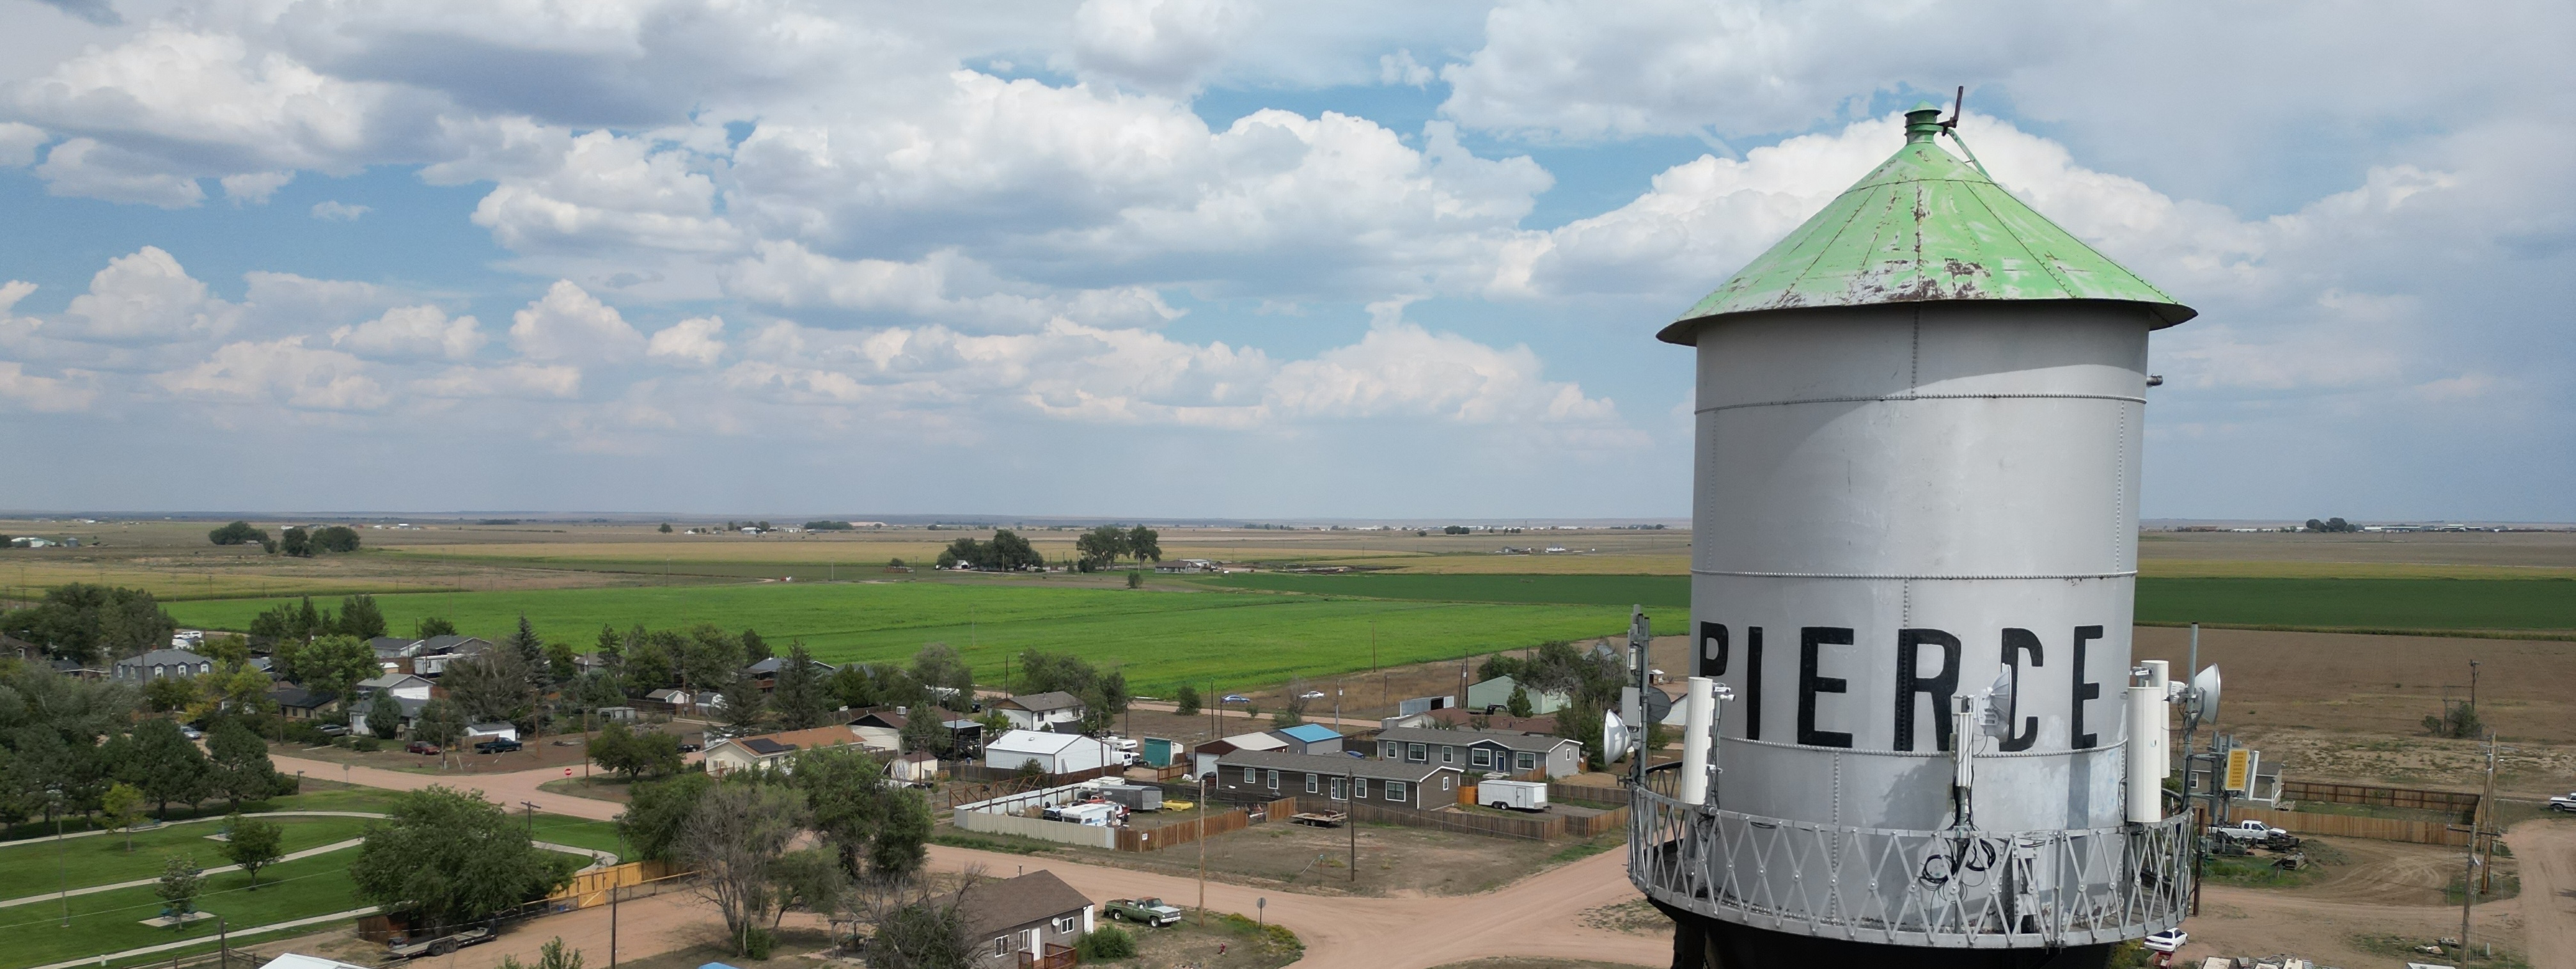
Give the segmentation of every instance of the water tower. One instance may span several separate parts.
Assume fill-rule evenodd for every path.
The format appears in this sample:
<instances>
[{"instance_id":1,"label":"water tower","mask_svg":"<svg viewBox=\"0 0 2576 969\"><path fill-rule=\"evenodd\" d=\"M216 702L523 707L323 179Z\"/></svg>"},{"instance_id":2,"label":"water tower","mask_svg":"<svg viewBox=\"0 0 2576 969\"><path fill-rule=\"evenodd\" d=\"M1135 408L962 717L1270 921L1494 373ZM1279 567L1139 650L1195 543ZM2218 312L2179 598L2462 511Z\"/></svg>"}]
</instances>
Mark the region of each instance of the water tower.
<instances>
[{"instance_id":1,"label":"water tower","mask_svg":"<svg viewBox=\"0 0 2576 969\"><path fill-rule=\"evenodd\" d=\"M2133 669L2130 654L2148 334L2196 314L2050 222L1935 141L1951 129L1926 104L1908 112L1904 147L1658 335L1697 350L1692 626L1694 689L1715 694L1713 742L1693 743L1686 763L1647 772L1633 794L1631 879L1677 923L1676 966L2099 966L2112 945L2179 924L2190 892L2188 816L2166 811L2163 670Z\"/></svg>"}]
</instances>

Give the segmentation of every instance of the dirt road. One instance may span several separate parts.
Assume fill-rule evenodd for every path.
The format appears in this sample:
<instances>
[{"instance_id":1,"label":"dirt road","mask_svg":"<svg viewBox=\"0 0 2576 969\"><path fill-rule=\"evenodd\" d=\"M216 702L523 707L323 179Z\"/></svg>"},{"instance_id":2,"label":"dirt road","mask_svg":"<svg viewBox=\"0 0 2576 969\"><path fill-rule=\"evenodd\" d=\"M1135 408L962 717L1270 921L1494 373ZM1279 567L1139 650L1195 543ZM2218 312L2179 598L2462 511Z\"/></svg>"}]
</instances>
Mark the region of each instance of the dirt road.
<instances>
[{"instance_id":1,"label":"dirt road","mask_svg":"<svg viewBox=\"0 0 2576 969\"><path fill-rule=\"evenodd\" d=\"M272 756L272 762L278 770L316 778L392 790L413 790L434 786L483 792L487 798L509 809L518 809L523 802L533 802L539 811L595 820L613 820L625 807L617 803L539 791L538 785L567 776L560 766L501 774L462 774L434 775L345 765L286 756Z\"/></svg>"},{"instance_id":2,"label":"dirt road","mask_svg":"<svg viewBox=\"0 0 2576 969\"><path fill-rule=\"evenodd\" d=\"M2518 824L2507 830L2506 843L2512 846L2519 861L2522 886L2518 901L2523 907L2525 933L2524 950L2535 969L2576 969L2576 826L2554 819L2538 819Z\"/></svg>"}]
</instances>

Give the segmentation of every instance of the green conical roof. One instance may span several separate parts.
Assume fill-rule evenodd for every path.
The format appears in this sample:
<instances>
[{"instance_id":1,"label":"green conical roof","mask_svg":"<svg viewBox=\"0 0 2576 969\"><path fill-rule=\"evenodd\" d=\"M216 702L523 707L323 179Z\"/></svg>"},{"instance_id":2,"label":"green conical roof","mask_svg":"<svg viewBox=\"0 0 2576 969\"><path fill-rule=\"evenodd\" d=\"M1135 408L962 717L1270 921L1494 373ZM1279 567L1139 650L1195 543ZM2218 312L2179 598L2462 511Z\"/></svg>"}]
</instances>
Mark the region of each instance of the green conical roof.
<instances>
[{"instance_id":1,"label":"green conical roof","mask_svg":"<svg viewBox=\"0 0 2576 969\"><path fill-rule=\"evenodd\" d=\"M1980 170L1935 146L1938 110L1926 104L1908 113L1908 144L1658 334L1666 342L1693 345L1695 325L1710 318L1739 313L1821 307L1848 307L1924 301L2110 301L2142 304L2164 328L2190 319L2197 313L2082 242L2004 191Z\"/></svg>"}]
</instances>

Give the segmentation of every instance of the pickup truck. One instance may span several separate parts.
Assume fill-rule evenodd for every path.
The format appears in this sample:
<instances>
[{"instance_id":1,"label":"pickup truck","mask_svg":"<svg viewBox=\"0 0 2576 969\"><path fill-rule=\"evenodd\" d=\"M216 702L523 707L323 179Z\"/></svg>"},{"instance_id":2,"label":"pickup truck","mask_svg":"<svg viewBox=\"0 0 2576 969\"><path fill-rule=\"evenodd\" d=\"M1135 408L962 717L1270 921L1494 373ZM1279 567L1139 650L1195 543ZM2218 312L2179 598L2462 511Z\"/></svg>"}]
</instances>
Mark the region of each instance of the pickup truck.
<instances>
[{"instance_id":1,"label":"pickup truck","mask_svg":"<svg viewBox=\"0 0 2576 969\"><path fill-rule=\"evenodd\" d=\"M523 745L519 741L500 737L476 743L474 748L477 753L486 754L495 754L503 752L514 752L523 749Z\"/></svg>"},{"instance_id":2,"label":"pickup truck","mask_svg":"<svg viewBox=\"0 0 2576 969\"><path fill-rule=\"evenodd\" d=\"M2257 846L2285 850L2297 847L2300 842L2299 838L2287 830L2272 827L2259 820L2246 820L2230 826L2211 826L2210 834L2249 846Z\"/></svg>"},{"instance_id":3,"label":"pickup truck","mask_svg":"<svg viewBox=\"0 0 2576 969\"><path fill-rule=\"evenodd\" d=\"M407 959L450 954L462 947L491 941L496 936L490 927L477 927L459 930L453 933L388 944L388 954L396 958Z\"/></svg>"},{"instance_id":4,"label":"pickup truck","mask_svg":"<svg viewBox=\"0 0 2576 969\"><path fill-rule=\"evenodd\" d=\"M1143 898L1139 899L1112 899L1103 906L1112 920L1137 922L1156 927L1167 927L1180 921L1184 913L1180 909L1166 904L1160 898Z\"/></svg>"},{"instance_id":5,"label":"pickup truck","mask_svg":"<svg viewBox=\"0 0 2576 969\"><path fill-rule=\"evenodd\" d=\"M2550 810L2562 812L2576 812L2576 791L2569 794L2551 797L2547 805Z\"/></svg>"}]
</instances>

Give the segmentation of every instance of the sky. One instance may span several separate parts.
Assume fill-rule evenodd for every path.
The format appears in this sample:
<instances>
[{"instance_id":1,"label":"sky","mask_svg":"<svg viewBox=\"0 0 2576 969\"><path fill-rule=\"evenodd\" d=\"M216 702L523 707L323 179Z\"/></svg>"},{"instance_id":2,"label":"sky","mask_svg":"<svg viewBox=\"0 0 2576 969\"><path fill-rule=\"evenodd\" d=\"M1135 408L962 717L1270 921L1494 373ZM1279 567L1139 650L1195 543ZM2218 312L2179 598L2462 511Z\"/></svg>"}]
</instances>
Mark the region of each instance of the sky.
<instances>
[{"instance_id":1,"label":"sky","mask_svg":"<svg viewBox=\"0 0 2576 969\"><path fill-rule=\"evenodd\" d=\"M2004 187L2202 314L2152 338L2146 518L2576 521L2576 332L2563 290L2576 278L2574 5L2303 3L1375 3L1146 0L982 4L470 0L0 0L0 508L35 510L563 511L1417 518L1683 518L1690 504L1692 353L1652 334L1896 149L1902 109L1968 88L1962 133Z\"/></svg>"}]
</instances>

